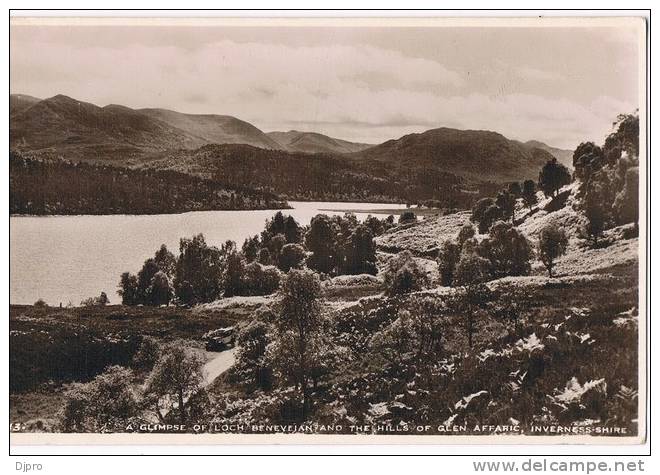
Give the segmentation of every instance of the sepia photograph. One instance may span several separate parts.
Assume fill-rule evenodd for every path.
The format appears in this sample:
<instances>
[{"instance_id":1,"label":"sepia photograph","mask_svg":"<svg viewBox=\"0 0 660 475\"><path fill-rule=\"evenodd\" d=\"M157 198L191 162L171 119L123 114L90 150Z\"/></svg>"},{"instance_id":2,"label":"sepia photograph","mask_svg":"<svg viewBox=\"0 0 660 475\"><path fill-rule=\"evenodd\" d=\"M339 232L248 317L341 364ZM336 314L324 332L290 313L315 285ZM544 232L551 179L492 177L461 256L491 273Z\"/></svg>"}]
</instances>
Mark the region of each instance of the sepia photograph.
<instances>
[{"instance_id":1,"label":"sepia photograph","mask_svg":"<svg viewBox=\"0 0 660 475\"><path fill-rule=\"evenodd\" d=\"M27 12L9 17L9 411L10 445L65 444L73 435L91 443L147 444L175 440L182 444L367 444L641 444L647 438L647 128L647 24L644 17L450 17L438 12L425 17L320 17L124 16L119 15L41 16Z\"/></svg>"}]
</instances>

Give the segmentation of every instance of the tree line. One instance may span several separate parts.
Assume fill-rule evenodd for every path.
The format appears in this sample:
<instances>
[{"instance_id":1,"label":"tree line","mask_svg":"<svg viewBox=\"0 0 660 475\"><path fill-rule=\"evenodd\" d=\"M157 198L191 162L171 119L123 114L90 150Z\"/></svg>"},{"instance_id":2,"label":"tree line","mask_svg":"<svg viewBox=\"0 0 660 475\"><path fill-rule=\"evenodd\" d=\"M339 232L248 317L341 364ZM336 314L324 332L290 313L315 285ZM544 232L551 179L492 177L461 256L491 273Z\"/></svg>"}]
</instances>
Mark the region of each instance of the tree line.
<instances>
[{"instance_id":1,"label":"tree line","mask_svg":"<svg viewBox=\"0 0 660 475\"><path fill-rule=\"evenodd\" d=\"M140 170L93 164L83 162L75 163L57 159L42 159L25 156L15 152L10 152L10 214L30 214L37 215L60 214L155 214L205 210L244 209L270 209L287 207L287 203L271 193L255 191L246 187L240 188L228 186L219 182L172 171Z\"/></svg>"},{"instance_id":2,"label":"tree line","mask_svg":"<svg viewBox=\"0 0 660 475\"><path fill-rule=\"evenodd\" d=\"M219 247L208 244L202 234L180 240L178 257L163 244L151 258L147 259L137 274L125 272L121 275L118 292L124 305L168 305L171 301L184 305L193 305L210 302L220 298L241 295L269 295L278 289L282 276L293 269L308 268L325 276L348 274L377 274L374 238L393 225L393 218L381 219L370 216L361 224L353 214L331 216L320 214L313 218L309 226L301 226L293 217L278 212L266 224L261 234L246 239L240 250L234 241L227 241Z\"/></svg>"}]
</instances>

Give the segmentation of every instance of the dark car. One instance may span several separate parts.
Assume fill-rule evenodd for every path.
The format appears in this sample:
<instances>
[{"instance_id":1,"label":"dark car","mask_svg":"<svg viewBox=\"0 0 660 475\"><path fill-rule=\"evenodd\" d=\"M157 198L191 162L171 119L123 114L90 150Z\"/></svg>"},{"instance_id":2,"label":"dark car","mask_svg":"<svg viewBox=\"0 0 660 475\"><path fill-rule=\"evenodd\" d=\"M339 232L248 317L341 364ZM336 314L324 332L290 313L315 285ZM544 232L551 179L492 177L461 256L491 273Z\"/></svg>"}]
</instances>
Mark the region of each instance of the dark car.
<instances>
[{"instance_id":1,"label":"dark car","mask_svg":"<svg viewBox=\"0 0 660 475\"><path fill-rule=\"evenodd\" d=\"M234 327L227 327L209 331L203 335L203 339L207 341L205 347L207 351L223 351L234 346L235 345L236 333Z\"/></svg>"}]
</instances>

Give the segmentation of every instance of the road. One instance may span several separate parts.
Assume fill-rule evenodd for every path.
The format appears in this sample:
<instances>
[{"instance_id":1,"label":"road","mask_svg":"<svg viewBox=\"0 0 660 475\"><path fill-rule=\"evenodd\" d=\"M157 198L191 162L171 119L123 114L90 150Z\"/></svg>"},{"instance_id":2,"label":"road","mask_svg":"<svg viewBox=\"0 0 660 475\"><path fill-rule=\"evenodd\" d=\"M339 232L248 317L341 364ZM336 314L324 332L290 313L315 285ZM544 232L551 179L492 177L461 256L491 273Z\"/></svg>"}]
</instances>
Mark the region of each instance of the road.
<instances>
[{"instance_id":1,"label":"road","mask_svg":"<svg viewBox=\"0 0 660 475\"><path fill-rule=\"evenodd\" d=\"M204 386L208 386L219 376L231 367L235 363L237 347L220 352L206 352L208 358L210 358L203 367L205 377Z\"/></svg>"}]
</instances>

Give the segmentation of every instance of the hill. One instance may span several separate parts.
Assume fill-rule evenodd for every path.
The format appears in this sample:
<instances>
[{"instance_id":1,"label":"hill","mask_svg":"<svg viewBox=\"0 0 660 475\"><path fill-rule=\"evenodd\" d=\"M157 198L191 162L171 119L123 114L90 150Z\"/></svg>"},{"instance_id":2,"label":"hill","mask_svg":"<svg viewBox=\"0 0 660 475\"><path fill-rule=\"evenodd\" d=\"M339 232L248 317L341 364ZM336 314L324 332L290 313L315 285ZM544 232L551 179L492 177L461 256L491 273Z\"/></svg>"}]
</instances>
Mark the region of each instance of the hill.
<instances>
[{"instance_id":1,"label":"hill","mask_svg":"<svg viewBox=\"0 0 660 475\"><path fill-rule=\"evenodd\" d=\"M207 114L186 114L164 109L140 109L138 112L166 123L202 140L206 143L231 144L245 144L267 149L279 149L283 147L275 140L250 123L241 120L231 116Z\"/></svg>"},{"instance_id":2,"label":"hill","mask_svg":"<svg viewBox=\"0 0 660 475\"><path fill-rule=\"evenodd\" d=\"M536 179L541 168L553 155L539 148L525 146L496 132L473 130L460 130L448 128L438 128L419 133L407 135L395 140L391 140L352 155L355 159L393 165L402 171L414 169L419 170L430 170L455 174L471 181L485 181L504 182L531 178Z\"/></svg>"},{"instance_id":3,"label":"hill","mask_svg":"<svg viewBox=\"0 0 660 475\"><path fill-rule=\"evenodd\" d=\"M266 134L280 144L282 149L294 152L317 153L350 153L357 152L373 146L369 144L356 143L330 137L319 133L311 132L303 132L292 130L287 132L270 132Z\"/></svg>"},{"instance_id":4,"label":"hill","mask_svg":"<svg viewBox=\"0 0 660 475\"><path fill-rule=\"evenodd\" d=\"M10 117L18 113L23 111L42 100L32 96L20 94L10 94Z\"/></svg>"},{"instance_id":5,"label":"hill","mask_svg":"<svg viewBox=\"0 0 660 475\"><path fill-rule=\"evenodd\" d=\"M124 106L114 105L100 107L90 103L79 101L63 95L58 95L51 98L39 101L12 116L10 123L10 145L12 149L33 151L49 149L65 154L73 158L90 158L95 157L115 160L148 152L176 148L190 148L202 145L204 140L187 133L166 123Z\"/></svg>"},{"instance_id":6,"label":"hill","mask_svg":"<svg viewBox=\"0 0 660 475\"><path fill-rule=\"evenodd\" d=\"M573 151L571 150L562 149L550 146L542 142L534 140L532 140L525 142L525 146L526 145L533 148L538 148L544 150L548 152L556 158L561 163L570 169L574 168L573 167Z\"/></svg>"}]
</instances>

